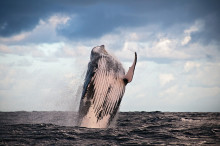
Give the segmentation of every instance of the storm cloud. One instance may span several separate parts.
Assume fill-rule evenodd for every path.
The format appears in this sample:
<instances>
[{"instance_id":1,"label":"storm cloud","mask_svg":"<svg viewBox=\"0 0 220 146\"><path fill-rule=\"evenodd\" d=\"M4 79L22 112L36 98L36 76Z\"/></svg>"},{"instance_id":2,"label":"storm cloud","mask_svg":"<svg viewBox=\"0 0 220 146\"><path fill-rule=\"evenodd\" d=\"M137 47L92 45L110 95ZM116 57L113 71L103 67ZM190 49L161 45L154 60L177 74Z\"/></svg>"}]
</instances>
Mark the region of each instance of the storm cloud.
<instances>
[{"instance_id":1,"label":"storm cloud","mask_svg":"<svg viewBox=\"0 0 220 146\"><path fill-rule=\"evenodd\" d=\"M68 0L60 1L27 1L29 0L15 1L10 0L6 1L1 1L0 10L0 36L7 37L23 32L32 30L38 25L40 20L44 20L57 13L69 16L70 20L65 25L61 25L57 28L57 32L67 38L72 39L85 39L98 38L110 32L115 31L119 28L124 27L131 28L144 26L150 24L157 24L161 26L161 29L165 30L174 25L188 23L192 23L196 19L203 19L205 22L205 29L194 37L199 39L209 36L204 40L219 40L220 34L220 30L217 28L219 24L220 11L218 7L219 1L215 0L207 1L203 0L181 1L168 0L168 1L133 1L72 1Z\"/></svg>"}]
</instances>

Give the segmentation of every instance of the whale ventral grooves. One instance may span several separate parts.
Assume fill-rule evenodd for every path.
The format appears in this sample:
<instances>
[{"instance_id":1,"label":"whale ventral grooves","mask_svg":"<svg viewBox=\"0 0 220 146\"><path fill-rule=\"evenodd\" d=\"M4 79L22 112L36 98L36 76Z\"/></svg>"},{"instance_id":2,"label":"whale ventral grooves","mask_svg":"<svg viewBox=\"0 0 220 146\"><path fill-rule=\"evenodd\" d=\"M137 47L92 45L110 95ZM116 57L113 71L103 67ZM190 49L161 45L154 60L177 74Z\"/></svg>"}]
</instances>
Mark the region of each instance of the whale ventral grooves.
<instances>
[{"instance_id":1,"label":"whale ventral grooves","mask_svg":"<svg viewBox=\"0 0 220 146\"><path fill-rule=\"evenodd\" d=\"M90 58L90 62L88 63L88 67L84 82L82 93L79 110L79 117L78 122L79 126L83 127L94 128L107 128L115 118L115 116L117 113L123 96L125 91L125 87L128 83L132 81L136 63L137 61L137 55L135 51L135 58L132 65L126 75L124 69L121 63L107 52L104 45L102 45L93 48L91 52Z\"/></svg>"}]
</instances>

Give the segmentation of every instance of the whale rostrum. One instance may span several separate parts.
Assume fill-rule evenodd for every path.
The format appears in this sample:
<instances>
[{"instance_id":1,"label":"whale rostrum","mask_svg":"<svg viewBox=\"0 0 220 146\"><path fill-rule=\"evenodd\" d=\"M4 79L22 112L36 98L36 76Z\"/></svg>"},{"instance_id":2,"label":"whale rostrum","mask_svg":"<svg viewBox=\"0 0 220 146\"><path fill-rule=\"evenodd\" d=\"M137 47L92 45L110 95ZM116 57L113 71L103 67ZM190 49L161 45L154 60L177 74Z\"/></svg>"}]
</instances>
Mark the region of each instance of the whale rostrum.
<instances>
[{"instance_id":1,"label":"whale rostrum","mask_svg":"<svg viewBox=\"0 0 220 146\"><path fill-rule=\"evenodd\" d=\"M95 128L105 128L109 127L111 123L115 120L115 116L118 112L121 101L125 91L125 86L132 81L137 60L137 55L135 51L135 58L132 65L126 74L124 69L121 63L107 52L104 45L102 45L93 48L91 52L90 58L90 62L88 63L88 67L84 82L82 93L79 110L78 115L79 115L78 120L78 124L80 127Z\"/></svg>"}]
</instances>

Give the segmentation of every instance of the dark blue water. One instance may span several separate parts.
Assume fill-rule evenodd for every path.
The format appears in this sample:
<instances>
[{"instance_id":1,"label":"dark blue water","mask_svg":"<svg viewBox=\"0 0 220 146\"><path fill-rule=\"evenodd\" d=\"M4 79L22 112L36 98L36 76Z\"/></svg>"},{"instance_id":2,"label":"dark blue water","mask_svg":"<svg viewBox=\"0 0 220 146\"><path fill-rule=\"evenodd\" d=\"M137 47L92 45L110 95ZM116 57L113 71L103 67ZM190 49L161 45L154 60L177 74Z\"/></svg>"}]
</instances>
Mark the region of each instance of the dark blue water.
<instances>
[{"instance_id":1,"label":"dark blue water","mask_svg":"<svg viewBox=\"0 0 220 146\"><path fill-rule=\"evenodd\" d=\"M82 128L75 126L76 114L73 112L0 112L0 145L220 145L220 113L194 113L152 112L120 112L118 115L118 119L114 127L107 129L94 129Z\"/></svg>"}]
</instances>

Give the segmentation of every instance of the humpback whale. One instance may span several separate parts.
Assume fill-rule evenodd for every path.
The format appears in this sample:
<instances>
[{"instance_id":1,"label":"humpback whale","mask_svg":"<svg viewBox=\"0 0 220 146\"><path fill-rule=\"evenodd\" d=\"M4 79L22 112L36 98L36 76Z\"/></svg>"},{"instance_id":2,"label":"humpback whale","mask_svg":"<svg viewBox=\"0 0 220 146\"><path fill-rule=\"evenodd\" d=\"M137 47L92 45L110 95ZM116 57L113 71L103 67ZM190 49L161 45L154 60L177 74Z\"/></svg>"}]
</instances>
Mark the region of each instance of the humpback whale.
<instances>
[{"instance_id":1,"label":"humpback whale","mask_svg":"<svg viewBox=\"0 0 220 146\"><path fill-rule=\"evenodd\" d=\"M95 128L105 128L109 127L112 121L114 121L116 113L119 109L120 104L125 91L125 86L132 81L133 76L137 60L137 55L135 51L135 58L132 65L126 74L124 69L121 63L107 52L104 45L102 45L93 48L91 52L90 58L90 62L88 63L88 67L84 82L80 103L78 114L78 124L80 127Z\"/></svg>"}]
</instances>

